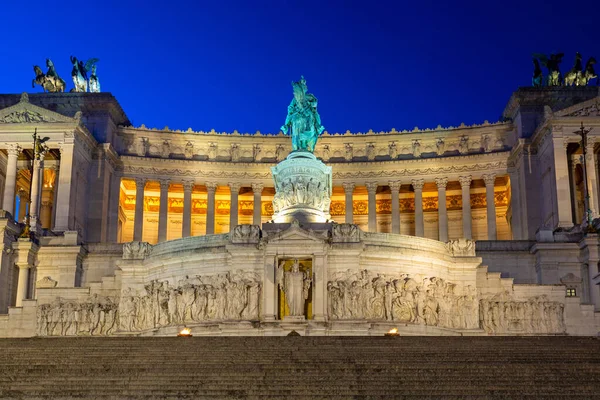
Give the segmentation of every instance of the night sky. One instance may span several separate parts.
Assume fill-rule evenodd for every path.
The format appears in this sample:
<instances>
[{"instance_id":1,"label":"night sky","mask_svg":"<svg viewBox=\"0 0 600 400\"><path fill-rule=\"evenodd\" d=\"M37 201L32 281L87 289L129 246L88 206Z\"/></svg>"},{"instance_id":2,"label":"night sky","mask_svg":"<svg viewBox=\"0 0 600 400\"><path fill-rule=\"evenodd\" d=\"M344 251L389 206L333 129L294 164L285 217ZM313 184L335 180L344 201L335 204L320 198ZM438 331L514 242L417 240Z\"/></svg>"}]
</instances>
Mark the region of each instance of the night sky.
<instances>
[{"instance_id":1,"label":"night sky","mask_svg":"<svg viewBox=\"0 0 600 400\"><path fill-rule=\"evenodd\" d=\"M583 53L584 63L591 54L600 60L599 24L600 6L597 1L504 1L500 2L358 1L112 1L80 2L27 0L1 2L0 93L42 92L41 87L31 88L34 64L45 67L45 57L52 58L69 91L72 87L70 54L82 59L99 57L98 72L103 91L112 92L135 126L183 129L252 132L277 132L285 119L292 92L290 82L304 75L310 92L317 96L323 125L331 132L424 128L497 121L513 90L531 84L531 53L565 52L561 70L565 72L572 67L575 50Z\"/></svg>"}]
</instances>

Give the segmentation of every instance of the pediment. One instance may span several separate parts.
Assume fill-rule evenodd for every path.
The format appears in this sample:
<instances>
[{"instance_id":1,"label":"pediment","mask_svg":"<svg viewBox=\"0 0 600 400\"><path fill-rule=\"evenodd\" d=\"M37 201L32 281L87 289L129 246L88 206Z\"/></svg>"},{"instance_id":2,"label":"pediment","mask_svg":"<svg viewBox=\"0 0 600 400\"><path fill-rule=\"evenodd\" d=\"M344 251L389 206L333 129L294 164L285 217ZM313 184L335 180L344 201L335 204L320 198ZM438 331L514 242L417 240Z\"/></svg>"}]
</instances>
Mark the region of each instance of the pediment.
<instances>
[{"instance_id":1,"label":"pediment","mask_svg":"<svg viewBox=\"0 0 600 400\"><path fill-rule=\"evenodd\" d=\"M589 100L579 103L567 108L557 111L554 115L557 117L589 117L600 116L600 96Z\"/></svg>"},{"instance_id":2,"label":"pediment","mask_svg":"<svg viewBox=\"0 0 600 400\"><path fill-rule=\"evenodd\" d=\"M78 123L78 118L71 118L41 107L31 104L27 94L23 92L20 102L12 106L0 110L0 123L11 124L44 123Z\"/></svg>"},{"instance_id":3,"label":"pediment","mask_svg":"<svg viewBox=\"0 0 600 400\"><path fill-rule=\"evenodd\" d=\"M281 231L277 231L269 232L265 239L270 243L281 241L310 241L317 242L321 243L328 239L328 231L318 231L306 230L298 226L291 225L288 229Z\"/></svg>"}]
</instances>

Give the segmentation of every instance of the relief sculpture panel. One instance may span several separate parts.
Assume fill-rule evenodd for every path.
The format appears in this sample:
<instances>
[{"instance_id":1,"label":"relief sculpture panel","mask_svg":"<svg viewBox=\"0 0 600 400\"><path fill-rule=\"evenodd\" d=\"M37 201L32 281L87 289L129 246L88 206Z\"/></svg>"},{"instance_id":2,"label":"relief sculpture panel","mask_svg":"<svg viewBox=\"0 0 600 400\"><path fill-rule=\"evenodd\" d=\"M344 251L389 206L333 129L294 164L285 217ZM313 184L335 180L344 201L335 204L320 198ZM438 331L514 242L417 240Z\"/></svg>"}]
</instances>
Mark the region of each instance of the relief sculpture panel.
<instances>
[{"instance_id":1,"label":"relief sculpture panel","mask_svg":"<svg viewBox=\"0 0 600 400\"><path fill-rule=\"evenodd\" d=\"M116 331L118 320L118 302L109 297L102 297L97 295L93 295L83 302L56 298L53 302L37 306L37 314L36 318L37 326L36 334L39 336L88 336L109 335Z\"/></svg>"},{"instance_id":2,"label":"relief sculpture panel","mask_svg":"<svg viewBox=\"0 0 600 400\"><path fill-rule=\"evenodd\" d=\"M133 332L173 325L207 321L238 320L258 320L260 310L261 286L260 276L256 272L246 271L235 271L237 272L205 276L198 275L191 277L187 277L174 284L167 281L154 280L145 285L143 292L138 292L130 288L124 290L121 297L119 315L119 330Z\"/></svg>"},{"instance_id":3,"label":"relief sculpture panel","mask_svg":"<svg viewBox=\"0 0 600 400\"><path fill-rule=\"evenodd\" d=\"M486 332L496 334L564 334L566 330L564 319L564 303L551 301L544 295L531 297L527 300L518 301L513 299L507 291L480 300L480 316L481 326Z\"/></svg>"},{"instance_id":4,"label":"relief sculpture panel","mask_svg":"<svg viewBox=\"0 0 600 400\"><path fill-rule=\"evenodd\" d=\"M456 329L474 329L479 327L477 291L473 286L463 286L455 284L438 277L419 277L406 274L392 275L375 274L367 270L349 271L335 273L328 283L328 295L329 317L333 320L386 320L428 325Z\"/></svg>"}]
</instances>

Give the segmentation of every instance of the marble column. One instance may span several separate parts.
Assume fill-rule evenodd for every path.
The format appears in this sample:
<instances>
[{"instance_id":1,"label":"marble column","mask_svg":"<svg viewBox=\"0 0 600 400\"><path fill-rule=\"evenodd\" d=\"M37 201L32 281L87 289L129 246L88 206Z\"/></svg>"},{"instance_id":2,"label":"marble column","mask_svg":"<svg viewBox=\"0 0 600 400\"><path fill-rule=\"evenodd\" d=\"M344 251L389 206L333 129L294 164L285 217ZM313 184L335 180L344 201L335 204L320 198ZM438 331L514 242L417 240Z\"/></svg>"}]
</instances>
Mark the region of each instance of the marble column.
<instances>
[{"instance_id":1,"label":"marble column","mask_svg":"<svg viewBox=\"0 0 600 400\"><path fill-rule=\"evenodd\" d=\"M59 182L57 189L57 198L55 204L56 211L55 218L55 226L54 230L61 232L73 230L73 228L70 224L71 218L70 220L71 213L70 206L72 202L71 199L73 173L74 151L74 143L62 143L60 147L60 159Z\"/></svg>"},{"instance_id":2,"label":"marble column","mask_svg":"<svg viewBox=\"0 0 600 400\"><path fill-rule=\"evenodd\" d=\"M194 185L194 181L183 181L184 195L183 217L182 224L182 237L187 237L191 236L191 221L192 199L192 193Z\"/></svg>"},{"instance_id":3,"label":"marble column","mask_svg":"<svg viewBox=\"0 0 600 400\"><path fill-rule=\"evenodd\" d=\"M159 222L158 243L162 242L167 241L168 215L169 202L168 199L168 193L170 186L170 180L166 179L160 179L160 194L159 217Z\"/></svg>"},{"instance_id":4,"label":"marble column","mask_svg":"<svg viewBox=\"0 0 600 400\"><path fill-rule=\"evenodd\" d=\"M12 143L7 149L8 156L7 161L5 185L3 203L3 209L14 215L15 188L16 186L17 166L17 162L18 156L21 151L21 147Z\"/></svg>"},{"instance_id":5,"label":"marble column","mask_svg":"<svg viewBox=\"0 0 600 400\"><path fill-rule=\"evenodd\" d=\"M22 301L27 298L27 294L29 285L29 277L30 265L27 263L17 263L18 271L19 271L18 276L17 289L16 294L15 307L22 307Z\"/></svg>"},{"instance_id":6,"label":"marble column","mask_svg":"<svg viewBox=\"0 0 600 400\"><path fill-rule=\"evenodd\" d=\"M345 223L352 224L353 222L353 193L355 186L355 184L351 182L343 182L342 185L344 189L345 193Z\"/></svg>"},{"instance_id":7,"label":"marble column","mask_svg":"<svg viewBox=\"0 0 600 400\"><path fill-rule=\"evenodd\" d=\"M232 231L238 224L238 210L239 202L238 204L239 196L239 191L241 187L241 184L236 182L227 183L230 189L230 219L229 230Z\"/></svg>"},{"instance_id":8,"label":"marble column","mask_svg":"<svg viewBox=\"0 0 600 400\"><path fill-rule=\"evenodd\" d=\"M440 177L435 179L438 191L438 240L444 242L448 242L448 228L447 205L446 189L447 187L448 179L444 177Z\"/></svg>"},{"instance_id":9,"label":"marble column","mask_svg":"<svg viewBox=\"0 0 600 400\"><path fill-rule=\"evenodd\" d=\"M521 215L522 207L521 194L519 176L519 170L516 168L509 168L508 170L510 181L510 211L511 209L510 225L512 236L512 240L523 240L528 236L523 234L522 213Z\"/></svg>"},{"instance_id":10,"label":"marble column","mask_svg":"<svg viewBox=\"0 0 600 400\"><path fill-rule=\"evenodd\" d=\"M495 203L495 199L494 186L496 175L494 174L486 174L482 176L485 183L486 189L486 205L488 236L488 240L497 240L496 212Z\"/></svg>"},{"instance_id":11,"label":"marble column","mask_svg":"<svg viewBox=\"0 0 600 400\"><path fill-rule=\"evenodd\" d=\"M108 217L108 223L107 242L115 243L121 241L122 232L120 235L119 226L119 217L121 186L121 177L119 172L113 170L110 176L109 202Z\"/></svg>"},{"instance_id":12,"label":"marble column","mask_svg":"<svg viewBox=\"0 0 600 400\"><path fill-rule=\"evenodd\" d=\"M592 218L597 218L599 215L598 186L598 167L596 158L596 154L594 152L594 142L588 138L589 142L586 151L586 169L588 185L589 197L589 206L592 212Z\"/></svg>"},{"instance_id":13,"label":"marble column","mask_svg":"<svg viewBox=\"0 0 600 400\"><path fill-rule=\"evenodd\" d=\"M35 159L33 162L33 171L31 185L31 191L30 220L30 225L32 230L38 233L40 232L41 226L39 215L41 200L41 194L43 178L43 171L44 153L41 153L39 159Z\"/></svg>"},{"instance_id":14,"label":"marble column","mask_svg":"<svg viewBox=\"0 0 600 400\"><path fill-rule=\"evenodd\" d=\"M146 178L135 178L136 186L136 199L134 221L134 234L133 241L142 241L143 237L144 211L144 193L146 182Z\"/></svg>"},{"instance_id":15,"label":"marble column","mask_svg":"<svg viewBox=\"0 0 600 400\"><path fill-rule=\"evenodd\" d=\"M262 192L265 186L261 183L252 183L252 188L254 197L253 202L253 225L262 226L261 216L262 206L261 202Z\"/></svg>"},{"instance_id":16,"label":"marble column","mask_svg":"<svg viewBox=\"0 0 600 400\"><path fill-rule=\"evenodd\" d=\"M401 185L401 181L390 181L389 185L391 192L391 197L392 213L391 217L392 233L399 234L400 232L400 213L399 192Z\"/></svg>"},{"instance_id":17,"label":"marble column","mask_svg":"<svg viewBox=\"0 0 600 400\"><path fill-rule=\"evenodd\" d=\"M567 157L567 150L568 142L565 142L563 137L553 137L554 163L556 199L555 205L557 214L557 218L555 220L558 227L568 228L573 226L571 195Z\"/></svg>"},{"instance_id":18,"label":"marble column","mask_svg":"<svg viewBox=\"0 0 600 400\"><path fill-rule=\"evenodd\" d=\"M414 191L414 206L415 212L414 216L415 220L415 236L424 237L424 222L423 205L423 201L422 190L425 183L423 179L414 179L411 181Z\"/></svg>"},{"instance_id":19,"label":"marble column","mask_svg":"<svg viewBox=\"0 0 600 400\"><path fill-rule=\"evenodd\" d=\"M378 185L377 182L367 182L365 185L367 189L368 193L368 232L377 232L377 227L376 204L376 193Z\"/></svg>"},{"instance_id":20,"label":"marble column","mask_svg":"<svg viewBox=\"0 0 600 400\"><path fill-rule=\"evenodd\" d=\"M215 234L215 195L217 184L213 182L206 182L205 184L207 188L207 203L206 226L206 234Z\"/></svg>"},{"instance_id":21,"label":"marble column","mask_svg":"<svg viewBox=\"0 0 600 400\"><path fill-rule=\"evenodd\" d=\"M472 176L460 176L459 180L462 190L462 208L463 230L463 237L467 239L472 239L472 218L471 214L470 191L470 185L472 181Z\"/></svg>"}]
</instances>

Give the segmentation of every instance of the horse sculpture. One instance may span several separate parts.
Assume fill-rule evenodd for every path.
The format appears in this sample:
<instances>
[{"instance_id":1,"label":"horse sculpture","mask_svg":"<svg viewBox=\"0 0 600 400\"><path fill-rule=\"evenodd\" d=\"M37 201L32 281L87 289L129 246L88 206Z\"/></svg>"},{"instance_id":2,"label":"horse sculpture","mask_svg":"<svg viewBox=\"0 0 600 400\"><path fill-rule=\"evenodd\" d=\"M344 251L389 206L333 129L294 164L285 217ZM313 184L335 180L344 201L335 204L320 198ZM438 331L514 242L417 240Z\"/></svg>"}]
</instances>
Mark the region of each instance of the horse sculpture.
<instances>
[{"instance_id":1,"label":"horse sculpture","mask_svg":"<svg viewBox=\"0 0 600 400\"><path fill-rule=\"evenodd\" d=\"M99 60L96 58L91 58L85 62L78 60L75 56L70 56L70 60L73 66L72 73L71 73L73 81L75 87L71 91L78 92L87 92L88 85L88 81L87 72L91 70L92 66Z\"/></svg>"},{"instance_id":2,"label":"horse sculpture","mask_svg":"<svg viewBox=\"0 0 600 400\"><path fill-rule=\"evenodd\" d=\"M571 86L576 85L578 86L583 74L582 69L582 58L581 54L577 52L573 68L565 74L564 81L564 86Z\"/></svg>"},{"instance_id":3,"label":"horse sculpture","mask_svg":"<svg viewBox=\"0 0 600 400\"><path fill-rule=\"evenodd\" d=\"M561 82L561 75L560 71L559 66L562 61L562 57L564 56L564 53L560 53L556 54L551 54L549 58L542 54L534 54L533 57L538 59L544 67L548 69L547 83L546 81L547 86L560 86Z\"/></svg>"},{"instance_id":4,"label":"horse sculpture","mask_svg":"<svg viewBox=\"0 0 600 400\"><path fill-rule=\"evenodd\" d=\"M36 77L32 81L32 88L35 87L35 83L43 87L44 92L64 92L66 85L65 81L59 77L51 60L47 58L46 63L48 70L46 74L44 74L39 66L35 65L34 70Z\"/></svg>"},{"instance_id":5,"label":"horse sculpture","mask_svg":"<svg viewBox=\"0 0 600 400\"><path fill-rule=\"evenodd\" d=\"M596 61L594 57L590 57L587 62L585 68L585 69L582 73L576 84L579 86L587 86L587 85L591 79L593 79L598 78L597 74L596 74L594 69L594 65Z\"/></svg>"}]
</instances>

